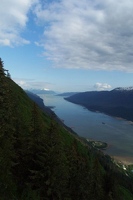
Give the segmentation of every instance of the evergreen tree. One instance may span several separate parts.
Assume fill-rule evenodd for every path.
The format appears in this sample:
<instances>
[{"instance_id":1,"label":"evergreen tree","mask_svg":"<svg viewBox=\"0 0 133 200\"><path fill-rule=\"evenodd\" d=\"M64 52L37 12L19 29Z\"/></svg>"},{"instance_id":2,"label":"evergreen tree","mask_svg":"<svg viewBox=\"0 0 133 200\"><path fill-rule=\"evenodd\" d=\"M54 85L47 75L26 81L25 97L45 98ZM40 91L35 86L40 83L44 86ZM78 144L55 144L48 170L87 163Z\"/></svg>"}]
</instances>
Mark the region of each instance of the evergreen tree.
<instances>
[{"instance_id":1,"label":"evergreen tree","mask_svg":"<svg viewBox=\"0 0 133 200\"><path fill-rule=\"evenodd\" d=\"M46 195L48 199L55 199L60 200L68 196L67 191L68 175L67 160L65 156L63 145L61 137L59 133L60 132L59 129L58 125L52 120L51 119L51 124L49 129L46 135L45 136L45 145L47 149L47 151L45 155L46 160L45 161L45 165L47 165L47 171L45 172L45 176L46 175L44 180L45 186L41 191L41 196L42 196ZM45 187L45 191L44 189Z\"/></svg>"},{"instance_id":2,"label":"evergreen tree","mask_svg":"<svg viewBox=\"0 0 133 200\"><path fill-rule=\"evenodd\" d=\"M78 141L75 138L74 140L69 151L69 156L68 154L69 162L69 187L70 195L72 200L76 199L78 200L82 199L85 200L89 199L88 192L89 182L89 178L88 173L90 168L89 163L85 157L84 154L82 154L81 150L80 150Z\"/></svg>"},{"instance_id":3,"label":"evergreen tree","mask_svg":"<svg viewBox=\"0 0 133 200\"><path fill-rule=\"evenodd\" d=\"M12 195L13 197L13 187L14 189L13 182L11 172L11 168L13 164L14 151L13 150L13 138L14 128L12 127L13 119L12 110L13 112L13 102L11 90L6 77L5 76L3 62L0 58L0 106L1 104L0 111L0 185L0 193L3 194L3 199L8 199L9 195L11 199Z\"/></svg>"},{"instance_id":4,"label":"evergreen tree","mask_svg":"<svg viewBox=\"0 0 133 200\"><path fill-rule=\"evenodd\" d=\"M36 200L106 200L116 200L133 199L132 190L133 186L132 181L132 177L127 176L111 161L110 157L105 156L93 148L80 141L80 138L74 136L68 132L56 122L44 113L29 99L22 89L18 86L8 77L4 74L4 63L0 58L0 199L5 200L27 200L31 199Z\"/></svg>"},{"instance_id":5,"label":"evergreen tree","mask_svg":"<svg viewBox=\"0 0 133 200\"><path fill-rule=\"evenodd\" d=\"M104 192L104 182L103 175L105 174L102 174L102 168L97 158L94 157L91 163L91 167L89 179L90 180L89 189L89 196L91 200L103 200L105 195Z\"/></svg>"},{"instance_id":6,"label":"evergreen tree","mask_svg":"<svg viewBox=\"0 0 133 200\"><path fill-rule=\"evenodd\" d=\"M10 78L11 78L11 76L9 72L7 72L7 77Z\"/></svg>"}]
</instances>

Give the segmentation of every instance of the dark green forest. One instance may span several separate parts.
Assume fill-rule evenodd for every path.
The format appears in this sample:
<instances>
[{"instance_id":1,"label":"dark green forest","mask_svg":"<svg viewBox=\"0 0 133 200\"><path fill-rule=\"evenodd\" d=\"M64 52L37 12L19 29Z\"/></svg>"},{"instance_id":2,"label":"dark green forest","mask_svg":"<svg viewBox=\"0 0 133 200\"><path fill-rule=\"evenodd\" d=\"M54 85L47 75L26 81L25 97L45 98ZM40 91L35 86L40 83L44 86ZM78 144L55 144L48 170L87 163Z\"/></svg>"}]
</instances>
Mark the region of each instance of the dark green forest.
<instances>
[{"instance_id":1,"label":"dark green forest","mask_svg":"<svg viewBox=\"0 0 133 200\"><path fill-rule=\"evenodd\" d=\"M110 157L106 155L85 143L84 140L73 134L55 120L55 116L50 116L38 107L17 84L13 82L10 76L5 71L3 62L0 58L0 200L133 200L133 180L131 176L127 175L111 161Z\"/></svg>"}]
</instances>

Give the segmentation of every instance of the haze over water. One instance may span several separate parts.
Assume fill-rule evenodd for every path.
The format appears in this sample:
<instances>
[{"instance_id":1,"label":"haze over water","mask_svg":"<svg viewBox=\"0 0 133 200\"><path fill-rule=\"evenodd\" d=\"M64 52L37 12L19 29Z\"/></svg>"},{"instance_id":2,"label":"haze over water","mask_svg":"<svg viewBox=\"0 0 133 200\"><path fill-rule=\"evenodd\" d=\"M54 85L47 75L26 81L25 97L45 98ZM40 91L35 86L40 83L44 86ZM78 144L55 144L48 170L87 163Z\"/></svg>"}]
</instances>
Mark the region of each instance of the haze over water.
<instances>
[{"instance_id":1,"label":"haze over water","mask_svg":"<svg viewBox=\"0 0 133 200\"><path fill-rule=\"evenodd\" d=\"M99 140L105 142L107 142L109 146L105 152L106 153L112 156L121 157L122 160L125 160L133 163L133 125L129 122L128 121L111 117L102 113L92 112L86 109L79 105L74 104L64 100L64 97L57 96L51 95L40 95L42 99L43 98L45 106L55 106L53 110L56 114L61 120L64 120L64 123L71 128L80 136L91 139L95 140Z\"/></svg>"}]
</instances>

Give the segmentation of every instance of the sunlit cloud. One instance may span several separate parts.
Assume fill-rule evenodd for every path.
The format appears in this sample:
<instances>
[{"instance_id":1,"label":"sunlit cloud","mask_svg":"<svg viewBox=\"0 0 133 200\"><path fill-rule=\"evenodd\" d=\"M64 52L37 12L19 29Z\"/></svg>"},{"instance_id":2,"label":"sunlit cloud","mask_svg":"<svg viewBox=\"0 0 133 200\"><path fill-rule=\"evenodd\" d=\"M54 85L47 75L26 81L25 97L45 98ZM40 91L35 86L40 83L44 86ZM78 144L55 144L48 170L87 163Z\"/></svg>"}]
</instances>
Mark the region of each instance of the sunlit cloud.
<instances>
[{"instance_id":1,"label":"sunlit cloud","mask_svg":"<svg viewBox=\"0 0 133 200\"><path fill-rule=\"evenodd\" d=\"M44 34L41 41L40 40L40 45L44 47L44 56L48 59L53 61L56 67L73 68L77 68L99 70L118 70L130 72L133 72L133 65L132 67L133 59L132 47L133 41L133 22L132 17L133 1L131 0L123 1L125 0L112 1L114 0L84 0L80 1L74 0L49 1L45 0L42 5L41 3L36 7L35 12L38 21L44 28ZM38 40L36 44L39 45Z\"/></svg>"},{"instance_id":2,"label":"sunlit cloud","mask_svg":"<svg viewBox=\"0 0 133 200\"><path fill-rule=\"evenodd\" d=\"M110 85L106 83L97 83L94 85L94 89L98 91L109 90L112 88L111 85Z\"/></svg>"},{"instance_id":3,"label":"sunlit cloud","mask_svg":"<svg viewBox=\"0 0 133 200\"><path fill-rule=\"evenodd\" d=\"M0 2L0 20L0 46L11 46L23 44L29 44L30 42L31 41L27 40L21 36L21 34L24 30L29 19L28 18L28 13L34 4L37 3L37 0L4 0Z\"/></svg>"}]
</instances>

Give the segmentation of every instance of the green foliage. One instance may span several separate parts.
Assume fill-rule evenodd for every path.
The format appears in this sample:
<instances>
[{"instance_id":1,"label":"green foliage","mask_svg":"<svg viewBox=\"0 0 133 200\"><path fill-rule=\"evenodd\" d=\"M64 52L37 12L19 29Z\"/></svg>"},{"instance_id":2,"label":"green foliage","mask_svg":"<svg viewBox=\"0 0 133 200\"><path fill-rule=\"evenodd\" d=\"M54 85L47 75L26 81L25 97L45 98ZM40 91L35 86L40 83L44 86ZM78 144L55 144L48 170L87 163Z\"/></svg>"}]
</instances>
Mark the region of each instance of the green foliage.
<instances>
[{"instance_id":1,"label":"green foliage","mask_svg":"<svg viewBox=\"0 0 133 200\"><path fill-rule=\"evenodd\" d=\"M80 138L72 134L45 113L40 110L37 105L30 100L23 90L4 74L4 69L2 60L0 58L0 105L2 105L0 108L0 186L0 199L5 200L31 200L88 200L105 200L118 199L116 200L132 199L132 193L133 185L131 180L120 172L117 169L106 156L100 154L100 152L84 143Z\"/></svg>"},{"instance_id":2,"label":"green foliage","mask_svg":"<svg viewBox=\"0 0 133 200\"><path fill-rule=\"evenodd\" d=\"M122 187L119 187L117 192L120 194L120 199L123 200L133 200L133 194L131 194L131 192L125 188L121 186Z\"/></svg>"}]
</instances>

